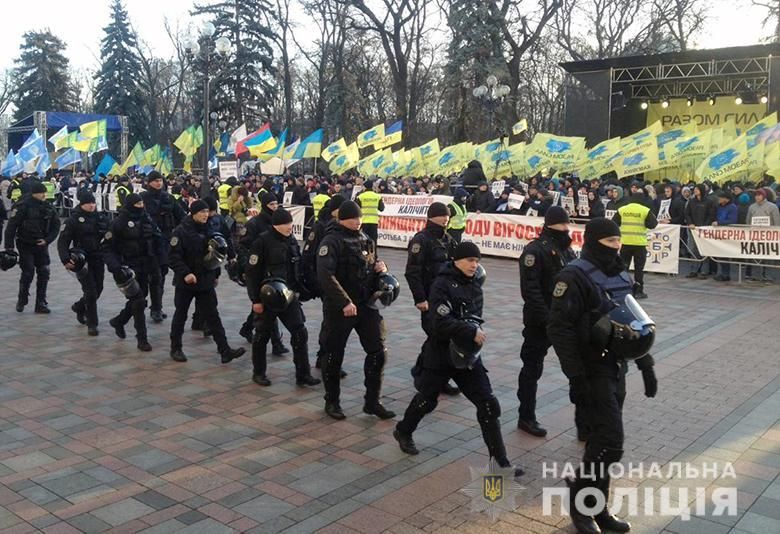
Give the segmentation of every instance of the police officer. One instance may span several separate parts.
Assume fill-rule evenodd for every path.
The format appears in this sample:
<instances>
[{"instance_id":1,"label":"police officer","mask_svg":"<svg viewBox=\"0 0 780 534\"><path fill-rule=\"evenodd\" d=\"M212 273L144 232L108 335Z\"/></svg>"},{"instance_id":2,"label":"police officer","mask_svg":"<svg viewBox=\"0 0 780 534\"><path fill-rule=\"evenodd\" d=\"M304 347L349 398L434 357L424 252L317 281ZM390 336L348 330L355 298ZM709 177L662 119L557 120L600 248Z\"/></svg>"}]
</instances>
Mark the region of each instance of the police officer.
<instances>
[{"instance_id":1,"label":"police officer","mask_svg":"<svg viewBox=\"0 0 780 534\"><path fill-rule=\"evenodd\" d=\"M362 231L377 244L378 237L379 212L384 211L385 207L381 195L373 191L373 181L367 180L364 184L365 190L358 195L355 202L361 207L363 214Z\"/></svg>"},{"instance_id":2,"label":"police officer","mask_svg":"<svg viewBox=\"0 0 780 534\"><path fill-rule=\"evenodd\" d=\"M450 218L447 227L447 231L456 243L460 243L464 231L466 226L467 214L466 202L468 198L468 194L465 189L458 189L455 194L453 200L448 206Z\"/></svg>"},{"instance_id":3,"label":"police officer","mask_svg":"<svg viewBox=\"0 0 780 534\"><path fill-rule=\"evenodd\" d=\"M151 299L150 316L155 323L160 323L168 316L162 312L162 302L166 277L168 270L168 255L170 248L170 241L173 229L181 222L185 215L181 207L169 193L163 190L163 177L158 171L152 171L146 176L147 190L140 194L147 212L160 231L160 254L159 259L160 275L157 279L159 283L150 286L149 290Z\"/></svg>"},{"instance_id":4,"label":"police officer","mask_svg":"<svg viewBox=\"0 0 780 534\"><path fill-rule=\"evenodd\" d=\"M252 244L246 272L246 284L255 318L255 333L252 345L253 381L262 386L268 386L272 383L267 377L266 349L277 317L290 332L296 376L296 384L300 386L312 386L320 383L319 379L312 377L308 355L308 333L299 295L307 295L306 289L301 282L300 263L301 258L299 245L293 234L293 219L288 211L281 207L274 211L271 221L271 229L261 234ZM261 295L261 288L268 279L284 283L289 290L296 292L284 309L275 309L270 306L264 306Z\"/></svg>"},{"instance_id":5,"label":"police officer","mask_svg":"<svg viewBox=\"0 0 780 534\"><path fill-rule=\"evenodd\" d=\"M346 344L352 329L356 330L366 355L364 366L366 392L363 411L383 419L394 418L395 413L385 408L379 401L384 366L386 361L385 334L383 319L377 310L368 306L378 274L387 270L385 263L377 258L375 244L360 230L362 213L359 206L354 201L344 201L338 210L339 226L323 238L318 251L317 271L323 299L324 317L327 331L326 356L323 373L325 389L325 411L332 418L340 420L346 417L340 406L340 379L339 372L342 366Z\"/></svg>"},{"instance_id":6,"label":"police officer","mask_svg":"<svg viewBox=\"0 0 780 534\"><path fill-rule=\"evenodd\" d=\"M320 185L318 194L314 197L312 201L313 213L313 217L315 221L318 219L319 212L325 204L330 198L328 194L329 190L328 184L324 183Z\"/></svg>"},{"instance_id":7,"label":"police officer","mask_svg":"<svg viewBox=\"0 0 780 534\"><path fill-rule=\"evenodd\" d=\"M190 215L174 229L171 239L170 264L174 274L175 293L174 297L175 309L170 332L171 345L170 356L174 361L181 362L188 361L182 350L182 337L191 302L195 300L198 313L209 329L217 346L223 365L245 354L244 348L233 349L229 346L217 308L216 282L220 263L227 257L227 244L223 237L218 244L216 237L208 233L209 206L204 200L196 200L190 207ZM223 244L225 250L218 250Z\"/></svg>"},{"instance_id":8,"label":"police officer","mask_svg":"<svg viewBox=\"0 0 780 534\"><path fill-rule=\"evenodd\" d=\"M322 294L317 277L317 254L321 242L325 235L338 226L338 210L345 199L340 195L335 195L328 200L320 211L318 218L307 238L303 248L301 265L302 269L303 282L312 298L320 298ZM318 339L319 347L315 363L315 367L319 369L322 367L322 360L325 354L325 345L327 341L327 330L323 315ZM347 377L347 373L341 368L340 373L341 378Z\"/></svg>"},{"instance_id":9,"label":"police officer","mask_svg":"<svg viewBox=\"0 0 780 534\"><path fill-rule=\"evenodd\" d=\"M231 176L226 181L217 188L217 192L219 200L219 205L220 213L224 216L229 215L229 199L232 188L238 185L236 177Z\"/></svg>"},{"instance_id":10,"label":"police officer","mask_svg":"<svg viewBox=\"0 0 780 534\"><path fill-rule=\"evenodd\" d=\"M499 402L493 393L487 373L479 354L487 339L486 333L481 327L483 307L483 292L481 283L475 276L478 270L481 256L478 246L469 242L462 242L455 249L452 262L447 263L432 284L428 298L430 309L430 334L424 346L423 368L418 380L418 392L412 400L402 419L397 425L393 434L403 452L413 455L419 454L412 435L425 415L432 412L437 406L437 399L443 384L452 378L466 397L474 404L477 410L477 418L490 456L503 468L511 468L501 432L500 421L501 410ZM469 353L463 361L453 358L452 352ZM522 475L522 469L515 467L515 476Z\"/></svg>"},{"instance_id":11,"label":"police officer","mask_svg":"<svg viewBox=\"0 0 780 534\"><path fill-rule=\"evenodd\" d=\"M259 235L271 229L271 219L273 214L279 206L278 199L273 193L267 192L260 193L261 210L259 214L251 218L244 227L244 233L239 242L239 247L243 248L247 252ZM282 356L289 353L289 349L284 346L279 328L278 321L275 321L271 336L272 348L272 354L276 356ZM238 333L252 344L255 319L251 310Z\"/></svg>"},{"instance_id":12,"label":"police officer","mask_svg":"<svg viewBox=\"0 0 780 534\"><path fill-rule=\"evenodd\" d=\"M100 243L108 229L109 223L105 214L96 211L97 206L94 194L86 190L78 196L79 204L67 220L57 242L59 257L66 269L73 271L78 267L73 263L70 253L71 248L79 249L86 255L86 266L75 273L82 288L83 296L71 308L80 324L86 324L90 336L98 335L97 324L98 326L97 302L103 290L105 266Z\"/></svg>"},{"instance_id":13,"label":"police officer","mask_svg":"<svg viewBox=\"0 0 780 534\"><path fill-rule=\"evenodd\" d=\"M587 223L581 257L567 265L557 276L550 308L548 323L548 336L559 358L562 370L569 380L571 399L583 413L591 428L582 460L585 472L579 472L575 480L568 481L570 488L570 512L573 523L579 533L598 533L602 530L626 532L631 526L607 512L606 507L594 517L581 513L573 505L578 492L589 487L600 490L608 501L609 484L608 467L622 458L624 438L622 419L622 408L625 395L625 381L626 363L604 340L613 338L611 330L605 335L597 335L609 311L633 292L633 283L619 254L621 239L620 229L613 221L603 218L595 218ZM648 355L636 360L642 372L646 396L653 397L657 391L657 381L654 373L652 356ZM607 328L612 329L612 323L606 318Z\"/></svg>"},{"instance_id":14,"label":"police officer","mask_svg":"<svg viewBox=\"0 0 780 534\"><path fill-rule=\"evenodd\" d=\"M12 206L18 202L21 198L23 196L22 185L26 178L26 175L22 174L19 174L12 179L9 187L6 193L7 197L12 201Z\"/></svg>"},{"instance_id":15,"label":"police officer","mask_svg":"<svg viewBox=\"0 0 780 534\"><path fill-rule=\"evenodd\" d=\"M554 278L566 264L575 259L568 231L569 216L562 207L553 206L545 213L543 229L540 236L529 243L525 248L519 260L520 270L521 292L524 301L523 310L523 343L520 353L523 366L519 374L517 396L520 402L518 428L534 436L543 437L548 433L537 421L535 412L537 385L543 371L543 362L550 345L546 330L547 319L554 286Z\"/></svg>"},{"instance_id":16,"label":"police officer","mask_svg":"<svg viewBox=\"0 0 780 534\"><path fill-rule=\"evenodd\" d=\"M101 247L103 251L105 263L117 283L121 283L125 273L123 267L128 267L132 270L139 287L138 291L128 297L124 307L117 316L108 321L114 329L117 336L122 340L126 337L125 326L133 317L138 349L145 352L153 350L147 339L147 331L144 313L147 303L146 298L152 285L159 284L160 270L159 264L160 248L160 232L144 208L144 202L140 195L132 193L126 197L124 207L113 221L108 232L104 236Z\"/></svg>"},{"instance_id":17,"label":"police officer","mask_svg":"<svg viewBox=\"0 0 780 534\"><path fill-rule=\"evenodd\" d=\"M125 200L128 195L132 193L130 186L130 178L124 174L119 177L119 184L115 190L117 211L121 210L124 206Z\"/></svg>"},{"instance_id":18,"label":"police officer","mask_svg":"<svg viewBox=\"0 0 780 534\"><path fill-rule=\"evenodd\" d=\"M415 306L421 313L421 323L426 336L431 337L431 326L430 309L428 299L432 283L447 262L451 259L457 244L446 230L449 219L449 209L444 203L434 202L429 207L427 213L427 223L425 228L413 236L409 243L405 277L412 293ZM426 348L424 344L411 374L416 378L420 375L423 367L423 357ZM460 390L446 381L443 386L442 392L449 395L457 395Z\"/></svg>"},{"instance_id":19,"label":"police officer","mask_svg":"<svg viewBox=\"0 0 780 534\"><path fill-rule=\"evenodd\" d=\"M16 311L21 313L28 302L29 289L37 273L35 313L51 313L47 305L46 294L50 275L48 246L55 240L59 231L59 220L55 208L45 200L46 186L35 180L30 186L31 196L22 196L12 209L4 240L6 250L14 250L14 242L18 250L21 273Z\"/></svg>"},{"instance_id":20,"label":"police officer","mask_svg":"<svg viewBox=\"0 0 780 534\"><path fill-rule=\"evenodd\" d=\"M633 291L634 296L638 299L644 299L648 297L644 290L644 271L647 255L647 230L657 228L658 222L651 209L647 205L647 199L642 190L635 185L632 185L632 193L624 205L618 208L612 219L620 228L622 239L622 246L620 250L620 256L628 269L633 258L635 285Z\"/></svg>"}]
</instances>

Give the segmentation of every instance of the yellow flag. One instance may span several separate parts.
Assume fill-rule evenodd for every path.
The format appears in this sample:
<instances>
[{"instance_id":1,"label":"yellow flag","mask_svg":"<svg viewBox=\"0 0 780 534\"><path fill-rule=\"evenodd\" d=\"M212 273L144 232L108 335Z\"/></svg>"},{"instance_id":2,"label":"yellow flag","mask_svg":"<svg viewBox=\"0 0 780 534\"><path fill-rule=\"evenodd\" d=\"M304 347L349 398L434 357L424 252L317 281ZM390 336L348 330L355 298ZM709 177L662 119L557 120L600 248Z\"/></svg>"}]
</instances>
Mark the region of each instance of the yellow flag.
<instances>
[{"instance_id":1,"label":"yellow flag","mask_svg":"<svg viewBox=\"0 0 780 534\"><path fill-rule=\"evenodd\" d=\"M373 145L378 142L384 139L385 135L385 128L383 123L382 123L360 133L357 138L357 144L358 148L362 148Z\"/></svg>"},{"instance_id":2,"label":"yellow flag","mask_svg":"<svg viewBox=\"0 0 780 534\"><path fill-rule=\"evenodd\" d=\"M772 113L757 123L746 131L745 133L748 137L759 134L765 130L776 125L777 123L777 111Z\"/></svg>"},{"instance_id":3,"label":"yellow flag","mask_svg":"<svg viewBox=\"0 0 780 534\"><path fill-rule=\"evenodd\" d=\"M624 152L632 151L637 148L646 148L654 144L657 146L657 137L663 133L663 131L660 120L632 135L622 139L621 145Z\"/></svg>"},{"instance_id":4,"label":"yellow flag","mask_svg":"<svg viewBox=\"0 0 780 534\"><path fill-rule=\"evenodd\" d=\"M528 129L527 121L526 119L522 119L513 125L512 130L513 135L518 135Z\"/></svg>"},{"instance_id":5,"label":"yellow flag","mask_svg":"<svg viewBox=\"0 0 780 534\"><path fill-rule=\"evenodd\" d=\"M330 162L333 157L347 151L347 145L343 137L329 145L323 150L321 155L324 160Z\"/></svg>"},{"instance_id":6,"label":"yellow flag","mask_svg":"<svg viewBox=\"0 0 780 534\"><path fill-rule=\"evenodd\" d=\"M87 139L80 137L76 140L71 142L71 146L75 149L80 152L85 152L89 150L92 143L92 139L86 138Z\"/></svg>"},{"instance_id":7,"label":"yellow flag","mask_svg":"<svg viewBox=\"0 0 780 534\"><path fill-rule=\"evenodd\" d=\"M719 151L704 158L702 162L696 170L696 176L700 182L708 180L717 183L721 183L738 174L747 171L750 159L748 152L746 136L742 135L734 141Z\"/></svg>"},{"instance_id":8,"label":"yellow flag","mask_svg":"<svg viewBox=\"0 0 780 534\"><path fill-rule=\"evenodd\" d=\"M553 168L558 172L574 171L585 150L585 139L581 137L572 137L556 136L546 133L537 133L532 142L526 149L526 158L533 158L532 166L537 167L541 165Z\"/></svg>"},{"instance_id":9,"label":"yellow flag","mask_svg":"<svg viewBox=\"0 0 780 534\"><path fill-rule=\"evenodd\" d=\"M665 158L668 164L673 165L681 163L684 159L702 157L710 153L711 144L710 142L712 130L706 130L689 137L683 137L668 143L664 146Z\"/></svg>"},{"instance_id":10,"label":"yellow flag","mask_svg":"<svg viewBox=\"0 0 780 534\"><path fill-rule=\"evenodd\" d=\"M659 157L657 144L654 138L652 143L647 144L644 148L640 146L636 146L630 151L624 153L618 165L618 176L623 177L647 172L659 168Z\"/></svg>"},{"instance_id":11,"label":"yellow flag","mask_svg":"<svg viewBox=\"0 0 780 534\"><path fill-rule=\"evenodd\" d=\"M411 150L421 159L421 162L425 162L428 158L432 158L439 154L440 150L438 139L432 139L432 140Z\"/></svg>"}]
</instances>

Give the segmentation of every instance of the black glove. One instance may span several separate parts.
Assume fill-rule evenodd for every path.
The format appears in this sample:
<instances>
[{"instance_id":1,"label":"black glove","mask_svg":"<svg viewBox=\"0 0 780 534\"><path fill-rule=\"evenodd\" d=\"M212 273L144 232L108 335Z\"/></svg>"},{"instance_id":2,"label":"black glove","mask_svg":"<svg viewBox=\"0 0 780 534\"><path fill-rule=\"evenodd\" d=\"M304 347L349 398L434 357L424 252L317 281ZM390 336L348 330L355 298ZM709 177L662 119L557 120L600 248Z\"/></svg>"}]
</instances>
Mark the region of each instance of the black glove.
<instances>
[{"instance_id":1,"label":"black glove","mask_svg":"<svg viewBox=\"0 0 780 534\"><path fill-rule=\"evenodd\" d=\"M569 396L571 403L583 406L591 404L592 398L590 385L584 375L570 379L570 389Z\"/></svg>"},{"instance_id":2,"label":"black glove","mask_svg":"<svg viewBox=\"0 0 780 534\"><path fill-rule=\"evenodd\" d=\"M658 387L658 383L653 367L649 367L642 370L642 376L644 384L645 392L645 396L649 398L655 397Z\"/></svg>"}]
</instances>

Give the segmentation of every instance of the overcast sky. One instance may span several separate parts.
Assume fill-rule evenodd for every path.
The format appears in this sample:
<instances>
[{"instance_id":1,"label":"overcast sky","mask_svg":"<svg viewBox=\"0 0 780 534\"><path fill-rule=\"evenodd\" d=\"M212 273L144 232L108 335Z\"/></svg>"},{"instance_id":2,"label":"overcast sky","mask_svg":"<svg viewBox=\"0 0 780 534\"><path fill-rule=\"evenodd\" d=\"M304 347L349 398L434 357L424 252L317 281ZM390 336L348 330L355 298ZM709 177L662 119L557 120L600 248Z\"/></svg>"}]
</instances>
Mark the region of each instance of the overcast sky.
<instances>
[{"instance_id":1,"label":"overcast sky","mask_svg":"<svg viewBox=\"0 0 780 534\"><path fill-rule=\"evenodd\" d=\"M18 48L25 31L49 28L68 44L65 53L73 65L81 69L96 70L99 64L99 44L103 34L103 27L109 22L110 0L78 0L74 2L64 2L60 0L35 0L33 10L25 3L6 4L3 28L0 34L0 68L12 67L14 58L19 54ZM710 0L712 5L710 19L705 30L698 39L695 48L712 48L755 44L772 30L761 28L764 12L747 0ZM189 12L194 0L127 0L125 3L132 23L141 39L146 42L161 56L172 54L172 46L163 28L166 17L174 25L178 22L183 29L192 21Z\"/></svg>"}]
</instances>

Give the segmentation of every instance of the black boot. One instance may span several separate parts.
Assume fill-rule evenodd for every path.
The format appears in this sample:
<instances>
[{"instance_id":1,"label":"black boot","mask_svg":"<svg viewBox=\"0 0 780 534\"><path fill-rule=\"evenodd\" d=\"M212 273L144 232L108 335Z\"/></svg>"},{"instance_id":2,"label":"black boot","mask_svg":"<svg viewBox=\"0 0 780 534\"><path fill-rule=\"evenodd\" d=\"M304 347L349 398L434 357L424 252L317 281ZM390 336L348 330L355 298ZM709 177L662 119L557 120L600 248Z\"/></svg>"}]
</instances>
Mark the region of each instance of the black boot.
<instances>
[{"instance_id":1,"label":"black boot","mask_svg":"<svg viewBox=\"0 0 780 534\"><path fill-rule=\"evenodd\" d=\"M338 402L333 402L327 401L325 407L325 411L327 415L334 419L338 420L342 420L346 419L346 415L343 412Z\"/></svg>"},{"instance_id":2,"label":"black boot","mask_svg":"<svg viewBox=\"0 0 780 534\"><path fill-rule=\"evenodd\" d=\"M393 411L386 409L381 403L377 401L373 402L366 401L363 408L363 412L370 415L374 415L378 417L383 420L394 418L397 415Z\"/></svg>"},{"instance_id":3,"label":"black boot","mask_svg":"<svg viewBox=\"0 0 780 534\"><path fill-rule=\"evenodd\" d=\"M203 337L206 338L211 337L212 333L208 325L204 325L203 330L202 328Z\"/></svg>"},{"instance_id":4,"label":"black boot","mask_svg":"<svg viewBox=\"0 0 780 534\"><path fill-rule=\"evenodd\" d=\"M569 512L573 525L579 534L599 534L603 532L592 516L587 516L580 513L575 506L575 499L578 492L586 486L583 482L583 480L578 478L577 480L566 479L566 483L569 488Z\"/></svg>"},{"instance_id":5,"label":"black boot","mask_svg":"<svg viewBox=\"0 0 780 534\"><path fill-rule=\"evenodd\" d=\"M96 326L88 325L88 335L93 337L98 335L100 333L99 332Z\"/></svg>"},{"instance_id":6,"label":"black boot","mask_svg":"<svg viewBox=\"0 0 780 534\"><path fill-rule=\"evenodd\" d=\"M44 314L52 313L48 307L46 298L48 282L48 266L44 277L41 276L41 270L38 271L38 277L36 283L36 298L35 313Z\"/></svg>"},{"instance_id":7,"label":"black boot","mask_svg":"<svg viewBox=\"0 0 780 534\"><path fill-rule=\"evenodd\" d=\"M320 384L321 380L314 377L310 375L298 377L296 379L296 385L301 386L314 386Z\"/></svg>"},{"instance_id":8,"label":"black boot","mask_svg":"<svg viewBox=\"0 0 780 534\"><path fill-rule=\"evenodd\" d=\"M137 342L137 346L138 350L145 352L150 352L152 349L152 347L146 339L139 339Z\"/></svg>"},{"instance_id":9,"label":"black boot","mask_svg":"<svg viewBox=\"0 0 780 534\"><path fill-rule=\"evenodd\" d=\"M85 308L81 305L81 301L78 301L71 306L71 310L76 314L77 321L82 325L86 324Z\"/></svg>"},{"instance_id":10,"label":"black boot","mask_svg":"<svg viewBox=\"0 0 780 534\"><path fill-rule=\"evenodd\" d=\"M151 310L150 315L151 318L153 322L157 323L161 323L164 319L164 315L161 310Z\"/></svg>"},{"instance_id":11,"label":"black boot","mask_svg":"<svg viewBox=\"0 0 780 534\"><path fill-rule=\"evenodd\" d=\"M539 421L527 421L519 418L517 425L519 429L527 433L537 437L543 437L547 435L547 430L540 426Z\"/></svg>"},{"instance_id":12,"label":"black boot","mask_svg":"<svg viewBox=\"0 0 780 534\"><path fill-rule=\"evenodd\" d=\"M610 478L607 476L598 482L598 486L604 495L605 503L604 509L594 517L595 521L602 530L607 531L624 533L630 531L631 527L630 523L621 519L616 516L609 513L608 508L610 489Z\"/></svg>"},{"instance_id":13,"label":"black boot","mask_svg":"<svg viewBox=\"0 0 780 534\"><path fill-rule=\"evenodd\" d=\"M225 351L221 353L221 363L226 364L244 355L246 351L243 347L235 349L229 348L225 350Z\"/></svg>"},{"instance_id":14,"label":"black boot","mask_svg":"<svg viewBox=\"0 0 780 534\"><path fill-rule=\"evenodd\" d=\"M178 349L171 349L170 354L171 359L177 362L184 362L188 361L186 356L183 352L181 348L176 348Z\"/></svg>"},{"instance_id":15,"label":"black boot","mask_svg":"<svg viewBox=\"0 0 780 534\"><path fill-rule=\"evenodd\" d=\"M401 450L407 454L414 455L420 454L416 446L411 435L407 435L399 431L397 426L393 433L393 437L395 438L398 443Z\"/></svg>"},{"instance_id":16,"label":"black boot","mask_svg":"<svg viewBox=\"0 0 780 534\"><path fill-rule=\"evenodd\" d=\"M29 295L29 284L20 281L19 291L18 298L16 306L16 311L20 313L23 312L24 308L28 303Z\"/></svg>"},{"instance_id":17,"label":"black boot","mask_svg":"<svg viewBox=\"0 0 780 534\"><path fill-rule=\"evenodd\" d=\"M35 306L34 312L38 314L50 314L51 312L47 305L47 302L44 300L37 300Z\"/></svg>"},{"instance_id":18,"label":"black boot","mask_svg":"<svg viewBox=\"0 0 780 534\"><path fill-rule=\"evenodd\" d=\"M271 385L271 381L263 374L253 374L252 378L253 382L261 386L269 386Z\"/></svg>"},{"instance_id":19,"label":"black boot","mask_svg":"<svg viewBox=\"0 0 780 534\"><path fill-rule=\"evenodd\" d=\"M289 353L291 351L281 343L273 345L272 350L272 354L275 356L284 356L284 355Z\"/></svg>"},{"instance_id":20,"label":"black boot","mask_svg":"<svg viewBox=\"0 0 780 534\"><path fill-rule=\"evenodd\" d=\"M508 460L506 450L501 432L501 428L498 418L492 419L479 421L484 441L485 441L489 454L501 468L508 469L513 469L515 477L523 476L525 470L519 466L515 466Z\"/></svg>"},{"instance_id":21,"label":"black boot","mask_svg":"<svg viewBox=\"0 0 780 534\"><path fill-rule=\"evenodd\" d=\"M109 325L114 328L116 335L121 339L126 339L126 334L124 326L121 322L118 321L118 316L109 320Z\"/></svg>"}]
</instances>

